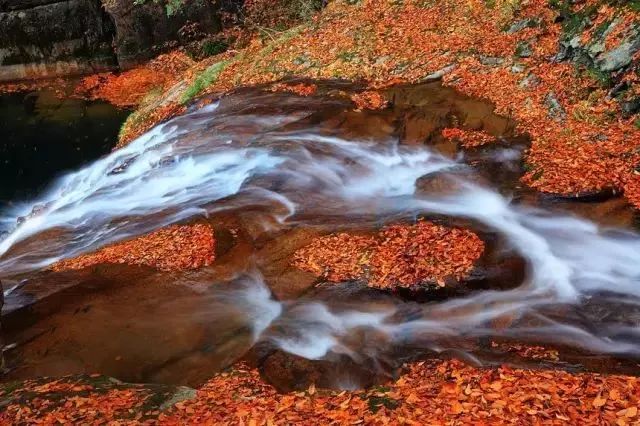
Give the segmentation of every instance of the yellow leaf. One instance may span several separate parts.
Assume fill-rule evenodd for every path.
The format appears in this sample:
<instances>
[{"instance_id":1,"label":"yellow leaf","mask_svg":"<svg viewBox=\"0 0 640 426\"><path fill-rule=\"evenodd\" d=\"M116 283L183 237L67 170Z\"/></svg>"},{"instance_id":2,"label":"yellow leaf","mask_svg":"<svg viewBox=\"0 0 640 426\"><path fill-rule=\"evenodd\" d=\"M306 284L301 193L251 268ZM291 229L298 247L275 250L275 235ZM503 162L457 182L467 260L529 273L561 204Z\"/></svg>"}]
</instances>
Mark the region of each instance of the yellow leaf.
<instances>
[{"instance_id":1,"label":"yellow leaf","mask_svg":"<svg viewBox=\"0 0 640 426\"><path fill-rule=\"evenodd\" d=\"M600 393L598 395L593 401L593 406L597 408L599 408L605 405L607 401L607 398L603 398Z\"/></svg>"},{"instance_id":2,"label":"yellow leaf","mask_svg":"<svg viewBox=\"0 0 640 426\"><path fill-rule=\"evenodd\" d=\"M420 401L420 400L415 393L411 393L406 399L406 402L411 403L416 403Z\"/></svg>"}]
</instances>

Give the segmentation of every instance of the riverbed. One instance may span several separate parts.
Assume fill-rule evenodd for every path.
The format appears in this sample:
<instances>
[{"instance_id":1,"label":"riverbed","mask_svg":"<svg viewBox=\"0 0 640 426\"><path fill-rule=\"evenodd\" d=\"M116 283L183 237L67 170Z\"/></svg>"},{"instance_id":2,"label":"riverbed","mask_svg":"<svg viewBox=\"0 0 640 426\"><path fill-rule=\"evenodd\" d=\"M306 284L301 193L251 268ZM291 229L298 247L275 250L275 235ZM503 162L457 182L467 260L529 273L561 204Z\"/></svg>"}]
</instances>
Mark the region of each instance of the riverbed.
<instances>
[{"instance_id":1,"label":"riverbed","mask_svg":"<svg viewBox=\"0 0 640 426\"><path fill-rule=\"evenodd\" d=\"M582 201L542 196L520 185L528 137L517 134L515 122L494 113L492 104L461 95L436 83L394 87L382 91L390 106L377 110L358 110L350 99L363 88L348 82L320 81L312 97L265 87L241 88L224 97L199 100L185 115L160 125L122 149L109 154L121 115L83 113L82 118L94 127L71 126L66 149L30 183L5 190L10 201L2 213L7 234L0 244L0 273L7 291L3 322L7 338L10 379L97 372L128 381L198 385L241 358L253 362L278 390L306 389L312 381L322 387L348 389L370 386L392 377L405 361L434 357L456 357L481 366L505 363L538 367L638 373L640 309L640 246L636 211L614 196ZM425 282L394 290L371 288L365 278L334 282L295 267L292 257L316 238L338 232L369 236L394 223L413 224L421 220L474 231L486 247L469 278L443 287ZM103 264L76 271L52 272L50 265L175 223L208 223L216 232L216 263L196 271L162 272L148 267ZM496 142L466 150L442 136L442 128L461 127L486 131ZM511 350L515 345L541 346L554 351L555 356L530 359ZM54 133L36 122L32 128L48 135ZM19 136L15 137L25 146L37 136ZM76 149L87 138L94 148Z\"/></svg>"}]
</instances>

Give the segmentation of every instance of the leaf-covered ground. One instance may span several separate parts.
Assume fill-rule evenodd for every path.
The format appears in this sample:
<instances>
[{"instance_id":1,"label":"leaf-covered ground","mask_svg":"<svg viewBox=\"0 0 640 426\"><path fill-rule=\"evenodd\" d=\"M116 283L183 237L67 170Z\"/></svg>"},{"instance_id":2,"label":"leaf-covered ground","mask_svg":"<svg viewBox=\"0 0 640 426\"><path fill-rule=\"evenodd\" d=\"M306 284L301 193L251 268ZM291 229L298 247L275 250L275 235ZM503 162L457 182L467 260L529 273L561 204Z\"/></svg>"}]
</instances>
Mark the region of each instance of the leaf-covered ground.
<instances>
[{"instance_id":1,"label":"leaf-covered ground","mask_svg":"<svg viewBox=\"0 0 640 426\"><path fill-rule=\"evenodd\" d=\"M632 377L588 373L572 374L561 371L536 371L504 367L492 369L473 368L458 361L428 361L408 365L405 372L398 380L364 391L325 391L311 387L305 392L279 394L269 385L264 383L255 369L239 364L229 371L216 375L193 395L172 405L166 403L172 399L165 389L158 390L152 387L106 383L95 385L85 378L76 382L71 378L49 382L37 381L3 385L0 389L0 401L4 406L0 419L1 424L160 424L164 425L203 424L261 425L290 424L321 425L331 424L414 425L463 424L637 424L640 401L640 379Z\"/></svg>"},{"instance_id":2,"label":"leaf-covered ground","mask_svg":"<svg viewBox=\"0 0 640 426\"><path fill-rule=\"evenodd\" d=\"M174 51L160 56L139 67L118 74L110 73L95 74L83 78L75 89L75 94L84 98L105 100L119 107L131 107L139 105L145 97L153 93L158 93L168 89L178 81L195 63L189 56L180 51Z\"/></svg>"},{"instance_id":3,"label":"leaf-covered ground","mask_svg":"<svg viewBox=\"0 0 640 426\"><path fill-rule=\"evenodd\" d=\"M112 263L119 263L133 265L143 265L153 267L165 271L178 271L198 268L212 264L215 259L215 238L212 228L207 224L181 225L165 227L157 231L131 240L105 247L95 252L59 262L51 266L54 271L81 269L99 264Z\"/></svg>"},{"instance_id":4,"label":"leaf-covered ground","mask_svg":"<svg viewBox=\"0 0 640 426\"><path fill-rule=\"evenodd\" d=\"M274 81L287 77L338 78L365 81L374 88L401 82L416 82L428 77L442 77L444 83L466 94L491 100L499 113L515 118L520 132L531 135L532 146L526 157L528 171L522 181L541 191L565 195L573 195L608 190L622 191L633 204L640 205L640 178L636 169L640 161L640 134L637 117L622 114L620 104L603 82L608 77L591 68L560 60L561 45L573 20L581 17L592 24L578 33L584 45L603 23L616 20L615 29L607 33L604 48L613 49L624 44L640 20L637 6L610 6L607 1L557 2L553 8L547 0L464 0L408 0L404 1L376 0L348 1L333 1L312 21L267 37L256 37L244 48L206 59L182 75L190 82L191 95L224 91L237 86ZM179 111L179 97L174 97L175 102L129 122L124 127L123 140L129 140L159 121ZM625 96L631 96L639 90L637 71L624 74ZM216 65L215 78L198 79Z\"/></svg>"},{"instance_id":5,"label":"leaf-covered ground","mask_svg":"<svg viewBox=\"0 0 640 426\"><path fill-rule=\"evenodd\" d=\"M299 268L335 282L359 279L366 279L369 286L379 288L412 287L417 285L436 284L444 287L447 280L459 281L467 277L484 250L484 244L472 231L456 228L449 228L424 221L420 221L413 225L394 225L386 227L373 237L353 235L345 233L334 234L318 238L294 254L293 264Z\"/></svg>"}]
</instances>

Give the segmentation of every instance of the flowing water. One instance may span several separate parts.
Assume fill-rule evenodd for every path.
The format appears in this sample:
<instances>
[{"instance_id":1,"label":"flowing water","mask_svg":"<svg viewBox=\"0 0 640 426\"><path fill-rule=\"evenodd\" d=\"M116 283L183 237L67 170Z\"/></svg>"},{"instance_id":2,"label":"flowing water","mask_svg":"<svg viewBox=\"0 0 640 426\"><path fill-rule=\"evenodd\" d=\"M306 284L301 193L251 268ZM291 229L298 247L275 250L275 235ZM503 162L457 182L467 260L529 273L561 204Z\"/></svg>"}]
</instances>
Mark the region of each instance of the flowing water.
<instances>
[{"instance_id":1,"label":"flowing water","mask_svg":"<svg viewBox=\"0 0 640 426\"><path fill-rule=\"evenodd\" d=\"M7 235L0 243L0 276L17 285L9 304L17 319L8 318L16 348L14 377L98 370L128 380L198 383L251 350L265 377L283 390L307 385L295 382L293 370L300 368L303 375L319 368L322 386L350 388L370 384L394 371L402 361L436 353L452 353L478 363L489 360L486 342L497 339L566 348L565 353L579 353L582 367L590 357L613 356L631 369L640 357L640 236L635 233L635 213L618 200L589 204L543 199L518 186L526 140L514 136L514 123L493 113L490 106L434 84L398 87L386 91L393 107L380 111L355 111L345 94L358 88L344 83L322 82L317 96L304 97L257 88L242 89L157 127L125 147L57 180L48 190L31 203L15 204L3 212L2 223ZM412 221L420 217L473 228L490 246L478 281L459 293L404 295L369 289L362 283L324 284L290 266L290 254L316 236L339 230L370 232L392 222ZM165 274L140 268L124 267L65 273L40 272L53 263L175 222L208 221L216 228L219 254L216 265L197 272ZM483 129L502 140L497 145L461 152L440 137L440 128L457 124ZM57 295L56 303L39 303L28 294Z\"/></svg>"}]
</instances>

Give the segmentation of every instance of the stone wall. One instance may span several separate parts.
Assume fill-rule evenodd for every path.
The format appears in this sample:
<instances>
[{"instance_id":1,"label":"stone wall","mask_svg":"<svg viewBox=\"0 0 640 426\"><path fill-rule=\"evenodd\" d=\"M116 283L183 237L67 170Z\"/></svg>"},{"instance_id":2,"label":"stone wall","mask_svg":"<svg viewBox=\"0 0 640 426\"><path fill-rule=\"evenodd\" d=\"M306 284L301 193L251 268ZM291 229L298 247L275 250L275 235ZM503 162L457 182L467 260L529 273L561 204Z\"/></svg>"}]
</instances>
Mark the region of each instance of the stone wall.
<instances>
[{"instance_id":1,"label":"stone wall","mask_svg":"<svg viewBox=\"0 0 640 426\"><path fill-rule=\"evenodd\" d=\"M172 46L181 42L182 29L188 27L199 34L211 34L219 31L221 27L218 6L213 0L185 0L183 7L170 16L166 13L166 0L149 0L138 5L131 0L0 0L0 81L6 81L53 77L130 68Z\"/></svg>"},{"instance_id":2,"label":"stone wall","mask_svg":"<svg viewBox=\"0 0 640 426\"><path fill-rule=\"evenodd\" d=\"M623 5L601 10L597 5L583 8L577 13L571 8L571 4L561 3L560 14L563 30L558 53L555 60L571 60L601 83L602 87L609 91L609 97L620 102L623 117L629 117L640 112L640 84L637 77L640 76L640 21L627 22L625 13L627 9ZM604 11L613 10L611 15L602 20L600 14ZM616 35L612 39L608 39L612 35Z\"/></svg>"},{"instance_id":3,"label":"stone wall","mask_svg":"<svg viewBox=\"0 0 640 426\"><path fill-rule=\"evenodd\" d=\"M0 0L0 81L78 74L103 70L116 67L117 63L112 46L115 28L112 20L103 10L98 0Z\"/></svg>"},{"instance_id":4,"label":"stone wall","mask_svg":"<svg viewBox=\"0 0 640 426\"><path fill-rule=\"evenodd\" d=\"M182 39L182 29L187 25L193 27L190 32L196 32L200 34L211 34L220 31L221 27L218 6L213 0L185 0L183 7L170 17L167 13L165 1L148 0L141 4L135 5L132 0L105 0L105 8L116 24L115 50L120 68L126 69L154 56L163 49L163 45L173 42L180 43L187 41Z\"/></svg>"}]
</instances>

